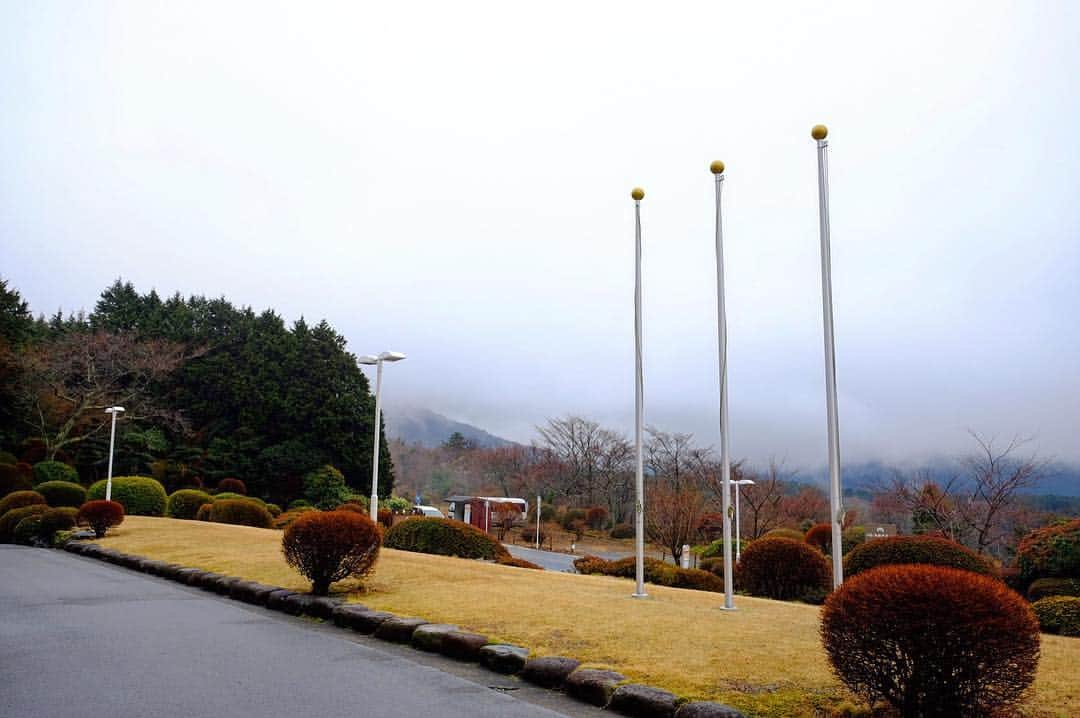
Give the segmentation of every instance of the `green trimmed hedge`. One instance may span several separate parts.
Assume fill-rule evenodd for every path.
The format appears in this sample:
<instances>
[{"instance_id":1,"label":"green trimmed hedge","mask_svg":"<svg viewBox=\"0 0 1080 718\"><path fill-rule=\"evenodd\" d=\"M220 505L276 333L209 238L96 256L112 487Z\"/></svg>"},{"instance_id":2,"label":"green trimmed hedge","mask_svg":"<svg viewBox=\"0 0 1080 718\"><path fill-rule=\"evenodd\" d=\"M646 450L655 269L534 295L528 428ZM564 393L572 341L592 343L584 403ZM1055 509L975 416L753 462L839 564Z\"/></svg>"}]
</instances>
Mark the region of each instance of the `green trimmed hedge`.
<instances>
[{"instance_id":1,"label":"green trimmed hedge","mask_svg":"<svg viewBox=\"0 0 1080 718\"><path fill-rule=\"evenodd\" d=\"M430 517L410 517L387 530L383 542L384 547L408 551L468 558L494 560L508 556L508 551L497 541L486 533L471 525L454 520Z\"/></svg>"},{"instance_id":2,"label":"green trimmed hedge","mask_svg":"<svg viewBox=\"0 0 1080 718\"><path fill-rule=\"evenodd\" d=\"M211 506L209 516L211 522L250 526L261 528L272 528L272 518L269 512L261 505L253 501L242 499L216 499Z\"/></svg>"},{"instance_id":3,"label":"green trimmed hedge","mask_svg":"<svg viewBox=\"0 0 1080 718\"><path fill-rule=\"evenodd\" d=\"M1080 597L1068 596L1054 596L1041 599L1031 605L1037 617L1042 631L1049 633L1072 637L1080 637Z\"/></svg>"},{"instance_id":4,"label":"green trimmed hedge","mask_svg":"<svg viewBox=\"0 0 1080 718\"><path fill-rule=\"evenodd\" d=\"M164 516L167 503L167 495L161 483L150 477L138 476L113 477L111 499L119 503L124 507L125 515ZM106 479L91 484L87 496L87 500L101 500L105 498L106 488Z\"/></svg>"},{"instance_id":5,"label":"green trimmed hedge","mask_svg":"<svg viewBox=\"0 0 1080 718\"><path fill-rule=\"evenodd\" d=\"M919 564L943 566L966 570L1000 579L1000 571L988 560L962 545L944 538L925 536L896 536L888 538L874 539L855 547L844 559L844 577L853 576L880 565Z\"/></svg>"},{"instance_id":6,"label":"green trimmed hedge","mask_svg":"<svg viewBox=\"0 0 1080 718\"><path fill-rule=\"evenodd\" d=\"M1050 596L1065 596L1080 597L1080 579L1058 578L1042 578L1035 581L1027 588L1027 598L1033 602Z\"/></svg>"},{"instance_id":7,"label":"green trimmed hedge","mask_svg":"<svg viewBox=\"0 0 1080 718\"><path fill-rule=\"evenodd\" d=\"M25 490L11 493L0 499L0 518L9 511L18 508L34 505L47 505L46 498L36 491Z\"/></svg>"},{"instance_id":8,"label":"green trimmed hedge","mask_svg":"<svg viewBox=\"0 0 1080 718\"><path fill-rule=\"evenodd\" d=\"M40 515L39 537L49 542L57 531L73 529L76 525L78 509L66 506L59 508L53 508Z\"/></svg>"},{"instance_id":9,"label":"green trimmed hedge","mask_svg":"<svg viewBox=\"0 0 1080 718\"><path fill-rule=\"evenodd\" d=\"M1045 577L1074 578L1080 577L1080 518L1036 530L1024 538L1018 546L1017 563L1022 578L1028 581Z\"/></svg>"},{"instance_id":10,"label":"green trimmed hedge","mask_svg":"<svg viewBox=\"0 0 1080 718\"><path fill-rule=\"evenodd\" d=\"M176 491L168 497L166 511L168 516L179 519L194 519L200 507L204 504L211 504L215 501L211 495L204 491L193 489L181 489Z\"/></svg>"},{"instance_id":11,"label":"green trimmed hedge","mask_svg":"<svg viewBox=\"0 0 1080 718\"><path fill-rule=\"evenodd\" d=\"M43 461L33 465L33 482L35 486L42 483L54 481L65 481L78 484L79 480L78 473L75 468L65 463L58 461Z\"/></svg>"},{"instance_id":12,"label":"green trimmed hedge","mask_svg":"<svg viewBox=\"0 0 1080 718\"><path fill-rule=\"evenodd\" d=\"M40 515L49 510L47 506L43 504L34 504L36 505L27 506L10 510L0 517L0 543L12 543L15 529L22 520L30 516Z\"/></svg>"},{"instance_id":13,"label":"green trimmed hedge","mask_svg":"<svg viewBox=\"0 0 1080 718\"><path fill-rule=\"evenodd\" d=\"M81 485L65 481L47 481L36 486L35 490L43 496L50 507L72 507L77 508L86 502L87 491Z\"/></svg>"}]
</instances>

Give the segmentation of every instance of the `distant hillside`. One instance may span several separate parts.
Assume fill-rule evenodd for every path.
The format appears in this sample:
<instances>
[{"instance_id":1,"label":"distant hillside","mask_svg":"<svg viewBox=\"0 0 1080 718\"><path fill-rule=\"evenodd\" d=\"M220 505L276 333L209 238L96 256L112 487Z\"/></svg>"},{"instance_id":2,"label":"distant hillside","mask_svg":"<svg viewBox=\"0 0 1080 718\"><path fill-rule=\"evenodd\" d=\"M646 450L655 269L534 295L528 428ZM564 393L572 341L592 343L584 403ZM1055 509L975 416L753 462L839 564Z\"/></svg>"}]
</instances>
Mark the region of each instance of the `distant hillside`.
<instances>
[{"instance_id":1,"label":"distant hillside","mask_svg":"<svg viewBox=\"0 0 1080 718\"><path fill-rule=\"evenodd\" d=\"M943 460L915 466L895 466L879 462L868 462L843 465L842 474L843 485L846 492L872 491L889 483L889 478L898 470L904 474L910 474L917 470L927 471L931 475L944 477L954 474L963 474L964 468L957 463ZM1059 462L1055 462L1046 467L1045 476L1037 485L1023 491L1024 494L1070 497L1080 497L1080 467ZM818 471L802 473L799 477L826 487L828 482L827 469L821 467Z\"/></svg>"},{"instance_id":2,"label":"distant hillside","mask_svg":"<svg viewBox=\"0 0 1080 718\"><path fill-rule=\"evenodd\" d=\"M499 437L470 424L459 422L427 409L411 407L387 409L385 414L386 432L389 438L398 439L409 444L419 444L426 447L433 448L442 445L453 433L457 432L480 447L487 448L494 448L518 445L516 443Z\"/></svg>"}]
</instances>

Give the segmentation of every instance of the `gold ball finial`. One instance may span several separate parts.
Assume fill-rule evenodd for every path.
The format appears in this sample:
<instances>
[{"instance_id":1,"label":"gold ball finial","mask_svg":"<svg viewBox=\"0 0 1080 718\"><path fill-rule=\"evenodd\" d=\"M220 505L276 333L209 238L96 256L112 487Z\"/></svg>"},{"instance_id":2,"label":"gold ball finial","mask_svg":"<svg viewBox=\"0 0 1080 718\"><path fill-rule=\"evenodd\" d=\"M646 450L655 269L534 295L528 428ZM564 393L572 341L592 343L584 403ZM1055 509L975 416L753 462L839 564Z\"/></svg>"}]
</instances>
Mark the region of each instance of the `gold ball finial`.
<instances>
[{"instance_id":1,"label":"gold ball finial","mask_svg":"<svg viewBox=\"0 0 1080 718\"><path fill-rule=\"evenodd\" d=\"M645 194L644 190L639 187L633 189L631 193L632 198L636 201L640 201L644 198Z\"/></svg>"},{"instance_id":2,"label":"gold ball finial","mask_svg":"<svg viewBox=\"0 0 1080 718\"><path fill-rule=\"evenodd\" d=\"M825 139L828 134L828 130L826 126L821 124L818 124L813 127L811 131L811 135L813 139L820 141Z\"/></svg>"},{"instance_id":3,"label":"gold ball finial","mask_svg":"<svg viewBox=\"0 0 1080 718\"><path fill-rule=\"evenodd\" d=\"M713 174L717 175L722 174L725 170L725 163L719 160L714 160L710 165L710 170Z\"/></svg>"}]
</instances>

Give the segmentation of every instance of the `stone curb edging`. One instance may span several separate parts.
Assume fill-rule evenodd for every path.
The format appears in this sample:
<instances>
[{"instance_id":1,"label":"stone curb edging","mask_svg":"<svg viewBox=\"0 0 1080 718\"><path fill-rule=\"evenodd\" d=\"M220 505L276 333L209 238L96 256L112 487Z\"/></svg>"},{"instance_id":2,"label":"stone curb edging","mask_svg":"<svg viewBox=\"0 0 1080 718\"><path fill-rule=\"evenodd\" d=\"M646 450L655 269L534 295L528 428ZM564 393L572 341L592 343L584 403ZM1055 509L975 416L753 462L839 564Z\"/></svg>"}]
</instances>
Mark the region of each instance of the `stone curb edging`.
<instances>
[{"instance_id":1,"label":"stone curb edging","mask_svg":"<svg viewBox=\"0 0 1080 718\"><path fill-rule=\"evenodd\" d=\"M582 668L576 659L558 656L528 658L528 648L507 644L492 644L485 635L460 630L457 625L432 623L425 620L370 609L360 604L348 604L326 597L319 597L245 579L127 554L89 542L70 541L63 547L65 551L178 582L242 602L295 616L306 615L389 642L409 644L415 649L436 653L461 661L476 662L492 671L507 675L514 675L541 687L563 691L572 698L634 718L745 718L741 712L727 705L713 702L682 702L675 694L651 686L620 683L626 678L615 671Z\"/></svg>"}]
</instances>

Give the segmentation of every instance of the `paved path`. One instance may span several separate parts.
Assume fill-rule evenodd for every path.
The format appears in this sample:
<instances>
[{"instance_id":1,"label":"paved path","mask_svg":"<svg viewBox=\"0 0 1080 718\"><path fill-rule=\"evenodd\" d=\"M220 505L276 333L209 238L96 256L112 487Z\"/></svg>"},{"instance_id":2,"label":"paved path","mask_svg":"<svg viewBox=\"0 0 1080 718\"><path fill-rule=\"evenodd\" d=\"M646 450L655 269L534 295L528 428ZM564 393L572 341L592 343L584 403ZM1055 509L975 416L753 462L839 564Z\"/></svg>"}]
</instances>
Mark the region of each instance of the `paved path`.
<instances>
[{"instance_id":1,"label":"paved path","mask_svg":"<svg viewBox=\"0 0 1080 718\"><path fill-rule=\"evenodd\" d=\"M547 570L576 572L572 562L586 554L582 553L574 555L534 549L510 544L504 544L512 556L533 562ZM622 558L624 554L599 553L598 557L610 560Z\"/></svg>"},{"instance_id":2,"label":"paved path","mask_svg":"<svg viewBox=\"0 0 1080 718\"><path fill-rule=\"evenodd\" d=\"M554 718L561 715L601 716L606 714L557 694L463 663L366 638L347 631L236 602L189 587L59 551L0 545L0 716L15 718L59 718L63 716L105 716L109 718L198 718L205 716L252 718L427 716L442 718Z\"/></svg>"}]
</instances>

